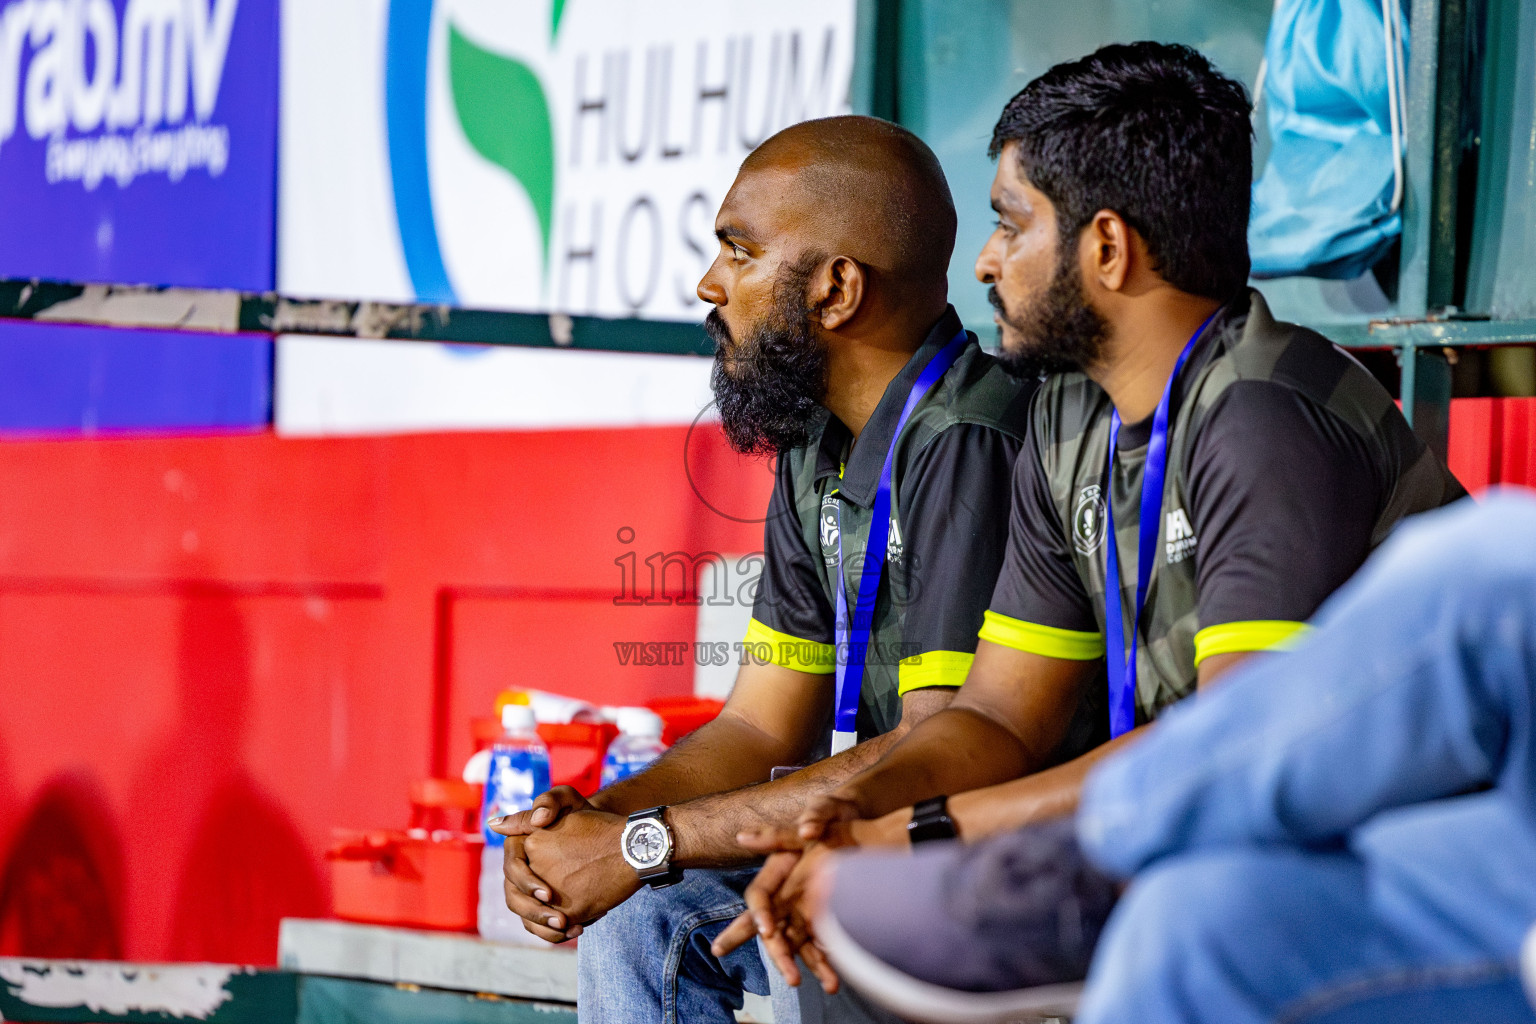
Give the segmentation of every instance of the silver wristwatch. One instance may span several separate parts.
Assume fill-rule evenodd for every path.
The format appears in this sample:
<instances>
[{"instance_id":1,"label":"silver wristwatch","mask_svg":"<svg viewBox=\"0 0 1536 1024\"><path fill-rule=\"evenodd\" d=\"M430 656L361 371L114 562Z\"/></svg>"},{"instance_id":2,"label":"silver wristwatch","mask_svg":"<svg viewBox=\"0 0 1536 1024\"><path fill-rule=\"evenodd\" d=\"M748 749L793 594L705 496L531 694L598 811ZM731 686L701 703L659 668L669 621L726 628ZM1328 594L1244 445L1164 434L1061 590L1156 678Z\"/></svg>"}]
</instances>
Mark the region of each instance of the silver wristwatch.
<instances>
[{"instance_id":1,"label":"silver wristwatch","mask_svg":"<svg viewBox=\"0 0 1536 1024\"><path fill-rule=\"evenodd\" d=\"M673 836L664 816L667 807L663 805L633 813L629 816L621 837L621 855L626 862L636 870L641 880L653 888L661 888L682 881L682 870L671 865L674 848Z\"/></svg>"}]
</instances>

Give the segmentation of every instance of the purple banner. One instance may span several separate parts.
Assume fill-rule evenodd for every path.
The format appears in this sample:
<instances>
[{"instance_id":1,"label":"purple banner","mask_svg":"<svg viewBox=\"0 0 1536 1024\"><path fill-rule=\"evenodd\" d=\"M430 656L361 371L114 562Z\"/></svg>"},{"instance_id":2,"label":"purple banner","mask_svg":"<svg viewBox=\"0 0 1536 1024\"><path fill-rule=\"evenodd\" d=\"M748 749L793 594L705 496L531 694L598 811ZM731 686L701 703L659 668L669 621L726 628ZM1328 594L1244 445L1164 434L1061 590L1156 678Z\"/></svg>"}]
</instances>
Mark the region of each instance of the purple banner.
<instances>
[{"instance_id":1,"label":"purple banner","mask_svg":"<svg viewBox=\"0 0 1536 1024\"><path fill-rule=\"evenodd\" d=\"M0 438L37 434L172 433L264 429L270 420L273 343L262 335L216 335L94 327L0 320Z\"/></svg>"},{"instance_id":2,"label":"purple banner","mask_svg":"<svg viewBox=\"0 0 1536 1024\"><path fill-rule=\"evenodd\" d=\"M279 75L278 0L0 0L0 277L268 290L274 286L276 147Z\"/></svg>"}]
</instances>

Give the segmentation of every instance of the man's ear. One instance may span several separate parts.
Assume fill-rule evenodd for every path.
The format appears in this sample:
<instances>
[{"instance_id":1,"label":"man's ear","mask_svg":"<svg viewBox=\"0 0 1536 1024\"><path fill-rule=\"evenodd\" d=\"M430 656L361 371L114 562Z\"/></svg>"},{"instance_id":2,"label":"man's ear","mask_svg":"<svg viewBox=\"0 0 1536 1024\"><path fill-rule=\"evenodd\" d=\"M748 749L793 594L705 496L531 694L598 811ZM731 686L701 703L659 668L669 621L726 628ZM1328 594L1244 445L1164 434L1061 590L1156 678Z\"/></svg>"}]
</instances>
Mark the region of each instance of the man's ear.
<instances>
[{"instance_id":1,"label":"man's ear","mask_svg":"<svg viewBox=\"0 0 1536 1024\"><path fill-rule=\"evenodd\" d=\"M812 306L818 313L821 326L826 330L836 330L850 321L856 314L862 302L868 282L864 268L850 256L834 256L813 279L812 294L808 297Z\"/></svg>"},{"instance_id":2,"label":"man's ear","mask_svg":"<svg viewBox=\"0 0 1536 1024\"><path fill-rule=\"evenodd\" d=\"M1119 214L1109 210L1099 210L1082 233L1086 264L1084 270L1105 290L1118 292L1124 289L1131 276L1134 257L1133 230Z\"/></svg>"}]
</instances>

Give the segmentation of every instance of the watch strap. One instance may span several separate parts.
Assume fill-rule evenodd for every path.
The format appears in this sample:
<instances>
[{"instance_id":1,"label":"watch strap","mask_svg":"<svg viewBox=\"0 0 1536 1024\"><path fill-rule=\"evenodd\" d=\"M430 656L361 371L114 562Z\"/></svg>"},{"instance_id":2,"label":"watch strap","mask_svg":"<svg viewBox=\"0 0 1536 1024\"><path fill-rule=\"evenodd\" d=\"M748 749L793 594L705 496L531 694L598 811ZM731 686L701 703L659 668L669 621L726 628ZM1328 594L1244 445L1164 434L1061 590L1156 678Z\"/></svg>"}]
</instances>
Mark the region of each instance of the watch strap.
<instances>
[{"instance_id":1,"label":"watch strap","mask_svg":"<svg viewBox=\"0 0 1536 1024\"><path fill-rule=\"evenodd\" d=\"M925 842L958 838L959 833L954 821L947 812L947 796L938 796L921 802L915 805L911 822L907 825L909 841L914 845Z\"/></svg>"},{"instance_id":2,"label":"watch strap","mask_svg":"<svg viewBox=\"0 0 1536 1024\"><path fill-rule=\"evenodd\" d=\"M653 889L665 888L683 881L683 870L671 864L670 860L664 865L639 873L640 880Z\"/></svg>"}]
</instances>

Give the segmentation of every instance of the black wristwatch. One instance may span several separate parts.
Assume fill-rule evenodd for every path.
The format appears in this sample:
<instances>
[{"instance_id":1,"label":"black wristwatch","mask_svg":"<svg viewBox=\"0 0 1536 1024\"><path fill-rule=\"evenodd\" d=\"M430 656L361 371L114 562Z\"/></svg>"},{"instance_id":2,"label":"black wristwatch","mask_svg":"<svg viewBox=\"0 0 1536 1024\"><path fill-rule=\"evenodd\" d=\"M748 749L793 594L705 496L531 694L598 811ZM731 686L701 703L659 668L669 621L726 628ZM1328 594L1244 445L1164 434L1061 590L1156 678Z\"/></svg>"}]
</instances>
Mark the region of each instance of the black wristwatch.
<instances>
[{"instance_id":1,"label":"black wristwatch","mask_svg":"<svg viewBox=\"0 0 1536 1024\"><path fill-rule=\"evenodd\" d=\"M938 796L915 805L911 822L907 826L909 840L913 845L934 840L953 839L958 837L958 831L954 821L947 812L947 796Z\"/></svg>"},{"instance_id":2,"label":"black wristwatch","mask_svg":"<svg viewBox=\"0 0 1536 1024\"><path fill-rule=\"evenodd\" d=\"M621 855L626 862L636 870L642 882L654 888L661 888L681 882L683 875L682 870L671 865L674 846L672 834L665 821L666 805L634 812L629 816L621 837Z\"/></svg>"}]
</instances>

